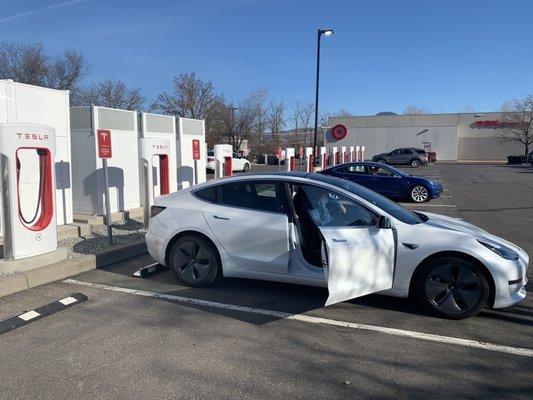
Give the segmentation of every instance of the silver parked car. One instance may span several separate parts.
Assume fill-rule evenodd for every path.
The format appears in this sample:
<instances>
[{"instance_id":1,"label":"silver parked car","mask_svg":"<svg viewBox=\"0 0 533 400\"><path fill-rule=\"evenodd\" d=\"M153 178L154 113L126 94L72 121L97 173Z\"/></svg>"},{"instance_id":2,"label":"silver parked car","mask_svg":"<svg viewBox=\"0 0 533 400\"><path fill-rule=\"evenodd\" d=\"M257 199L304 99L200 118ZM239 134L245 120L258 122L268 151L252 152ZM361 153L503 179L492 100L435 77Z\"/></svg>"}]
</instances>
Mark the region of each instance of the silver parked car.
<instances>
[{"instance_id":1,"label":"silver parked car","mask_svg":"<svg viewBox=\"0 0 533 400\"><path fill-rule=\"evenodd\" d=\"M429 163L428 155L425 150L416 148L400 148L387 153L383 153L376 155L372 157L372 161L377 162L395 165L405 164L415 168L419 167L421 165L425 165Z\"/></svg>"}]
</instances>

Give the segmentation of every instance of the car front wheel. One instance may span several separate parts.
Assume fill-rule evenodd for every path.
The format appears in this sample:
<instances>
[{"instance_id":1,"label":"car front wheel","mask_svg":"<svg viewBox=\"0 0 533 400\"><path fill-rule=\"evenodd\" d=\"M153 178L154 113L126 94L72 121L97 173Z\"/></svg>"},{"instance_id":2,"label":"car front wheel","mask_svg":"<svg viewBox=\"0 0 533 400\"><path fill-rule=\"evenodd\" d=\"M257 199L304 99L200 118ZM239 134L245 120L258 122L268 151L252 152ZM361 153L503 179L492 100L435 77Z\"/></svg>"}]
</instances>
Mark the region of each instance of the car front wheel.
<instances>
[{"instance_id":1,"label":"car front wheel","mask_svg":"<svg viewBox=\"0 0 533 400\"><path fill-rule=\"evenodd\" d=\"M383 164L387 164L387 161L384 159L380 159L376 162Z\"/></svg>"},{"instance_id":2,"label":"car front wheel","mask_svg":"<svg viewBox=\"0 0 533 400\"><path fill-rule=\"evenodd\" d=\"M419 302L431 312L441 317L452 319L464 319L476 314L485 307L489 299L490 289L488 281L479 266L464 259L453 257L443 257L434 260L428 264L418 276L416 283L416 295Z\"/></svg>"},{"instance_id":3,"label":"car front wheel","mask_svg":"<svg viewBox=\"0 0 533 400\"><path fill-rule=\"evenodd\" d=\"M410 196L412 201L418 203L422 203L428 200L429 198L429 194L427 188L421 185L416 185L411 189Z\"/></svg>"},{"instance_id":4,"label":"car front wheel","mask_svg":"<svg viewBox=\"0 0 533 400\"><path fill-rule=\"evenodd\" d=\"M169 255L169 265L177 279L188 286L199 287L207 285L211 283L217 278L219 271L219 263L218 254L212 243L202 237L191 235L187 235L178 239L173 245Z\"/></svg>"}]
</instances>

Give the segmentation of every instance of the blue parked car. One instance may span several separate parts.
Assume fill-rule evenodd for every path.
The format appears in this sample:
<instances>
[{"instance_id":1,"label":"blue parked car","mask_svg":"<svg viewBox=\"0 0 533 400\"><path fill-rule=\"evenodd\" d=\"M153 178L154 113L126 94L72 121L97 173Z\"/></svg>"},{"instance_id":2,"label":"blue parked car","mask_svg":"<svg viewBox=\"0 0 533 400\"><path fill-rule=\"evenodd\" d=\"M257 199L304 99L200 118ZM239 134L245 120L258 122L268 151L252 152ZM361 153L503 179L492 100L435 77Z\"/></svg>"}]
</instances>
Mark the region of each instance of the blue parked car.
<instances>
[{"instance_id":1,"label":"blue parked car","mask_svg":"<svg viewBox=\"0 0 533 400\"><path fill-rule=\"evenodd\" d=\"M321 171L320 173L346 179L366 187L376 192L396 201L412 201L417 203L421 203L439 197L442 192L442 185L426 178L412 176L400 170L385 164L373 162L358 162L337 165Z\"/></svg>"}]
</instances>

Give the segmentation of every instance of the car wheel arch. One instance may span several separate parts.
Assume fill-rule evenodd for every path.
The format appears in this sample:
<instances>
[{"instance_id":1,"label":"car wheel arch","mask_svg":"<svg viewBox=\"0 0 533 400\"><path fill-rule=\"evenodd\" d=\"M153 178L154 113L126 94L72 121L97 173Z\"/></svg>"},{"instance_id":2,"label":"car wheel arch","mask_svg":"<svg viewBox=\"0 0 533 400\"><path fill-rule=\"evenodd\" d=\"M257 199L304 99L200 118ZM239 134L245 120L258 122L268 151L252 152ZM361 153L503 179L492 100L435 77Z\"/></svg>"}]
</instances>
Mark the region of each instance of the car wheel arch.
<instances>
[{"instance_id":1,"label":"car wheel arch","mask_svg":"<svg viewBox=\"0 0 533 400\"><path fill-rule=\"evenodd\" d=\"M480 268L488 282L490 289L489 297L487 305L492 308L495 300L495 284L494 279L490 271L482 261L471 255L458 251L442 251L429 255L417 265L411 276L409 287L409 298L414 298L416 288L415 288L418 277L425 267L427 265L435 259L446 257L455 257L472 263L476 265Z\"/></svg>"},{"instance_id":2,"label":"car wheel arch","mask_svg":"<svg viewBox=\"0 0 533 400\"><path fill-rule=\"evenodd\" d=\"M220 251L217 246L215 242L208 236L200 232L192 230L186 230L180 232L173 236L168 243L165 250L165 263L168 267L169 263L169 257L171 250L173 246L181 237L188 236L195 236L203 239L209 242L213 247L216 252L215 252L220 270L219 271L220 276L223 277L223 271L221 258Z\"/></svg>"}]
</instances>

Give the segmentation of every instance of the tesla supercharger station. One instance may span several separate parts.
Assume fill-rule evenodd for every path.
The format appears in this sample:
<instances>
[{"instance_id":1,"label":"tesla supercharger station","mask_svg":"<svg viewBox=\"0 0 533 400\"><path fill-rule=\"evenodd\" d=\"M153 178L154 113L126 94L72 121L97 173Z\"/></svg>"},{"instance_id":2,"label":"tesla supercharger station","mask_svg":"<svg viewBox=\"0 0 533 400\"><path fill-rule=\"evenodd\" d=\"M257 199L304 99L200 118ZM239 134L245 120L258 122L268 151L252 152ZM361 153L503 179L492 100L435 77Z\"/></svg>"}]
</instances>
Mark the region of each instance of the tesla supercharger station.
<instances>
[{"instance_id":1,"label":"tesla supercharger station","mask_svg":"<svg viewBox=\"0 0 533 400\"><path fill-rule=\"evenodd\" d=\"M177 173L178 189L183 189L195 184L206 182L207 150L205 139L205 121L178 117L176 120L176 135Z\"/></svg>"},{"instance_id":2,"label":"tesla supercharger station","mask_svg":"<svg viewBox=\"0 0 533 400\"><path fill-rule=\"evenodd\" d=\"M347 155L346 146L341 146L340 148L340 152L339 163L343 163L348 162Z\"/></svg>"},{"instance_id":3,"label":"tesla supercharger station","mask_svg":"<svg viewBox=\"0 0 533 400\"><path fill-rule=\"evenodd\" d=\"M55 207L55 174L54 161L56 150L56 140L54 128L44 125L18 124L0 124L0 153L2 220L2 225L4 229L4 260L16 260L51 252L57 250L57 225Z\"/></svg>"},{"instance_id":4,"label":"tesla supercharger station","mask_svg":"<svg viewBox=\"0 0 533 400\"><path fill-rule=\"evenodd\" d=\"M348 149L348 154L349 162L353 162L355 161L354 154L355 149L354 146L349 146Z\"/></svg>"},{"instance_id":5,"label":"tesla supercharger station","mask_svg":"<svg viewBox=\"0 0 533 400\"><path fill-rule=\"evenodd\" d=\"M8 79L0 79L0 123L29 123L49 126L55 129L55 158L53 166L56 180L55 195L56 202L55 211L58 226L73 223L73 205L71 175L71 157L69 91L65 90L58 90L16 82ZM0 225L0 237L4 228Z\"/></svg>"},{"instance_id":6,"label":"tesla supercharger station","mask_svg":"<svg viewBox=\"0 0 533 400\"><path fill-rule=\"evenodd\" d=\"M159 143L151 142L155 145L170 146L166 149L158 149L159 154L167 154L168 158L165 162L168 166L168 178L169 184L167 193L171 193L177 191L177 151L175 143L176 141L176 128L175 117L171 116L148 113L140 113L138 116L139 142L139 154L141 157L141 139L161 139ZM157 178L159 173L157 159L154 160L154 178L153 180L155 196L162 194L159 185L162 181ZM141 176L141 202L144 206L142 195L145 181Z\"/></svg>"},{"instance_id":7,"label":"tesla supercharger station","mask_svg":"<svg viewBox=\"0 0 533 400\"><path fill-rule=\"evenodd\" d=\"M312 147L306 147L304 150L305 164L306 166L305 171L308 172L313 172L314 168L314 164L313 149Z\"/></svg>"},{"instance_id":8,"label":"tesla supercharger station","mask_svg":"<svg viewBox=\"0 0 533 400\"><path fill-rule=\"evenodd\" d=\"M233 146L225 144L218 144L214 146L215 170L215 178L220 178L226 176L231 176L232 174Z\"/></svg>"},{"instance_id":9,"label":"tesla supercharger station","mask_svg":"<svg viewBox=\"0 0 533 400\"><path fill-rule=\"evenodd\" d=\"M79 214L92 215L105 215L107 211L105 205L105 179L103 167L103 160L99 155L97 138L99 132L105 131L109 132L112 143L113 152L112 157L107 159L110 209L111 213L140 209L140 193L138 135L138 120L136 111L124 110L93 106L83 106L81 107L71 107L70 113L71 121L72 165L72 180L74 204L74 211Z\"/></svg>"},{"instance_id":10,"label":"tesla supercharger station","mask_svg":"<svg viewBox=\"0 0 533 400\"><path fill-rule=\"evenodd\" d=\"M355 146L355 161L357 162L361 161L360 156L360 146Z\"/></svg>"},{"instance_id":11,"label":"tesla supercharger station","mask_svg":"<svg viewBox=\"0 0 533 400\"><path fill-rule=\"evenodd\" d=\"M140 171L141 183L140 187L141 203L143 207L145 224L147 225L150 212L150 207L154 202L154 198L161 195L169 194L171 185L170 176L170 140L162 138L139 138L139 145Z\"/></svg>"},{"instance_id":12,"label":"tesla supercharger station","mask_svg":"<svg viewBox=\"0 0 533 400\"><path fill-rule=\"evenodd\" d=\"M360 161L364 161L365 146L361 146L360 149Z\"/></svg>"},{"instance_id":13,"label":"tesla supercharger station","mask_svg":"<svg viewBox=\"0 0 533 400\"><path fill-rule=\"evenodd\" d=\"M293 148L286 148L285 151L285 162L286 170L289 171L294 171L295 169L295 149Z\"/></svg>"},{"instance_id":14,"label":"tesla supercharger station","mask_svg":"<svg viewBox=\"0 0 533 400\"><path fill-rule=\"evenodd\" d=\"M336 146L334 146L329 148L330 151L329 156L329 166L334 166L338 164L338 150Z\"/></svg>"},{"instance_id":15,"label":"tesla supercharger station","mask_svg":"<svg viewBox=\"0 0 533 400\"><path fill-rule=\"evenodd\" d=\"M319 152L320 162L320 166L321 170L322 170L326 169L328 165L327 154L327 148L325 147L320 147Z\"/></svg>"}]
</instances>

